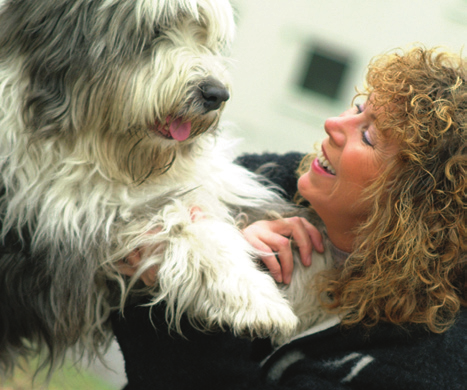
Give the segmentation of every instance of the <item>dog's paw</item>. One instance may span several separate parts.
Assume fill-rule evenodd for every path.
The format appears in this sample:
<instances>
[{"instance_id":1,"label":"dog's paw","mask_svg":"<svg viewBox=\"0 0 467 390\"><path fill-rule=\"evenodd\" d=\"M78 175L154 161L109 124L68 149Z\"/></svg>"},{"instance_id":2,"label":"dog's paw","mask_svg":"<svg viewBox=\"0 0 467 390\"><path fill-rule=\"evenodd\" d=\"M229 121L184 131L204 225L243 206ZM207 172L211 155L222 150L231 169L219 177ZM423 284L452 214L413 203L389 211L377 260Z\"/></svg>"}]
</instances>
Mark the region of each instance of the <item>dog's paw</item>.
<instances>
[{"instance_id":1,"label":"dog's paw","mask_svg":"<svg viewBox=\"0 0 467 390\"><path fill-rule=\"evenodd\" d=\"M160 269L159 276L161 291L161 300L168 302L169 307L175 307L175 318L180 313L185 312L202 327L208 329L227 328L239 335L249 335L255 337L272 337L278 334L285 338L294 334L299 322L287 300L270 275L259 269L254 259L255 252L237 229L226 223L206 218L201 218L186 228L172 243L169 249L170 256L166 257Z\"/></svg>"},{"instance_id":2,"label":"dog's paw","mask_svg":"<svg viewBox=\"0 0 467 390\"><path fill-rule=\"evenodd\" d=\"M250 275L249 281L245 276L238 278L232 277L219 289L219 285L211 289L204 304L209 307L206 314L207 324L227 326L237 335L255 337L274 337L279 336L285 339L295 334L299 321L288 302L283 296L269 275L257 271Z\"/></svg>"},{"instance_id":3,"label":"dog's paw","mask_svg":"<svg viewBox=\"0 0 467 390\"><path fill-rule=\"evenodd\" d=\"M284 299L283 303L279 301L262 302L240 309L232 322L232 330L235 334L255 337L266 338L264 337L287 339L294 335L298 326L299 321L297 317L293 312Z\"/></svg>"}]
</instances>

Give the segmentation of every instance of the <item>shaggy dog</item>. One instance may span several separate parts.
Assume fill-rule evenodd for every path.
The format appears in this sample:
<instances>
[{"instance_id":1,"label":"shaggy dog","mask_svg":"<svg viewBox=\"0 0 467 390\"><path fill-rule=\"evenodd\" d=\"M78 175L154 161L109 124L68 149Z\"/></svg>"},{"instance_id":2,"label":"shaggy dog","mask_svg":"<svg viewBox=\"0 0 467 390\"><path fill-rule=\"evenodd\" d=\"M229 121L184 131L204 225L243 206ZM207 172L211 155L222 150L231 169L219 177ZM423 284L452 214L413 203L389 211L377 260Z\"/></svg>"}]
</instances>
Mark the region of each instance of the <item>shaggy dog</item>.
<instances>
[{"instance_id":1,"label":"shaggy dog","mask_svg":"<svg viewBox=\"0 0 467 390\"><path fill-rule=\"evenodd\" d=\"M176 330L181 314L185 314L204 329L227 326L238 334L290 336L297 328L298 320L284 296L267 273L261 272L253 260L256 253L244 239L239 228L239 216L246 216L249 222L266 216L266 212L291 212L291 207L250 173L235 165L219 134L219 116L230 94L225 53L231 42L234 28L233 11L226 0L0 0L0 208L2 245L0 259L0 361L3 369L11 368L18 356L46 349L50 364L60 360L67 348L76 344L94 352L111 337L108 327L109 311L118 309L137 292L139 276L152 266L158 267L158 283L149 290L154 304L163 301L167 304L167 318ZM142 255L141 266L131 279L120 275L117 264L138 249ZM193 219L192 209L200 208L204 217Z\"/></svg>"}]
</instances>

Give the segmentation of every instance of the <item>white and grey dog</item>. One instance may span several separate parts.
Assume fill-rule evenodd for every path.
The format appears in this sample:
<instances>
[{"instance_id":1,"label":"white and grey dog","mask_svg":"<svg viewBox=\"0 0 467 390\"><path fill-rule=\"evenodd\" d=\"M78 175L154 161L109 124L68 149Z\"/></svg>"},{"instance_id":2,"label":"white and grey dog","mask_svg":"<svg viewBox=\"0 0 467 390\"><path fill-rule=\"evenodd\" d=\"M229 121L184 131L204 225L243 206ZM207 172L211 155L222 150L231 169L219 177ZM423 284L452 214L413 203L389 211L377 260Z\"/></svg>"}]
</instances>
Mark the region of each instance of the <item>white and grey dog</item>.
<instances>
[{"instance_id":1,"label":"white and grey dog","mask_svg":"<svg viewBox=\"0 0 467 390\"><path fill-rule=\"evenodd\" d=\"M77 344L96 350L108 339L108 312L123 306L142 272L157 265L159 282L151 290L154 304L163 300L167 304L169 321L175 326L184 312L203 327L227 326L239 333L291 336L299 321L272 278L258 269L253 260L255 254L240 232L236 217L242 213L252 220L265 217L266 211L287 212L291 207L250 173L233 164L218 135L219 114L230 95L225 52L229 48L234 30L233 12L227 0L0 0L0 207L2 247L0 257L0 362L4 369L10 367L17 356L29 354L31 348L48 349L51 362L60 357L69 346ZM117 263L139 248L143 252L142 266L130 281L118 273ZM190 211L195 207L202 210L203 218L193 219Z\"/></svg>"}]
</instances>

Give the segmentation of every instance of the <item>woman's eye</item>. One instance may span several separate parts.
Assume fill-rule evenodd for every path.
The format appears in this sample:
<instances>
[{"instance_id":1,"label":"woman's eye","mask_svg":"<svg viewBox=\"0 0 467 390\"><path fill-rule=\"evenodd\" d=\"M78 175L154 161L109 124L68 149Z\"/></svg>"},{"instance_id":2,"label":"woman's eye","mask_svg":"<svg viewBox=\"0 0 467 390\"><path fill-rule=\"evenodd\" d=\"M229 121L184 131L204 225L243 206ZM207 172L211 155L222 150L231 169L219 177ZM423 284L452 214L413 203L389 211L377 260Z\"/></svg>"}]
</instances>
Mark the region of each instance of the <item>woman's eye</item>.
<instances>
[{"instance_id":1,"label":"woman's eye","mask_svg":"<svg viewBox=\"0 0 467 390\"><path fill-rule=\"evenodd\" d=\"M355 106L357 110L357 114L359 114L363 112L363 109L361 104L355 104Z\"/></svg>"},{"instance_id":2,"label":"woman's eye","mask_svg":"<svg viewBox=\"0 0 467 390\"><path fill-rule=\"evenodd\" d=\"M369 146L373 147L374 146L370 139L369 132L367 129L366 131L362 131L362 141Z\"/></svg>"}]
</instances>

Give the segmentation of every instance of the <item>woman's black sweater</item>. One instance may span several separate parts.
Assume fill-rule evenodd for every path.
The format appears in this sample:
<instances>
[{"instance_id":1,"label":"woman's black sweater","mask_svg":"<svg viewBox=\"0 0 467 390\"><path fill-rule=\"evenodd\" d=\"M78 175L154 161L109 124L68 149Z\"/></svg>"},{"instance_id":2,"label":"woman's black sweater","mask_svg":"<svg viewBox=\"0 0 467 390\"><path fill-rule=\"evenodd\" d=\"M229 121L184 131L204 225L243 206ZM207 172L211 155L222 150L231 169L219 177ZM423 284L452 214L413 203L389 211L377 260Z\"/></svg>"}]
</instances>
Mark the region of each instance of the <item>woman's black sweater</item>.
<instances>
[{"instance_id":1,"label":"woman's black sweater","mask_svg":"<svg viewBox=\"0 0 467 390\"><path fill-rule=\"evenodd\" d=\"M403 328L387 323L381 323L370 330L358 326L348 329L341 327L336 319L310 330L300 337L272 352L268 340L251 340L237 338L228 332L202 333L191 327L186 318L182 320L183 337L174 332L169 333L164 319L165 309L163 305L155 307L151 315L149 308L139 305L133 305L126 308L124 318L117 313L112 314L112 325L124 357L128 383L126 390L238 390L242 389L311 390L369 389L380 390L467 390L467 309L462 309L453 327L443 334L434 334L422 327L413 325ZM262 173L282 187L291 199L296 190L295 170L302 155L294 153L281 156L274 155L244 156L239 159L239 163L254 171L266 162L274 161L275 165L262 169Z\"/></svg>"}]
</instances>

